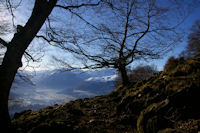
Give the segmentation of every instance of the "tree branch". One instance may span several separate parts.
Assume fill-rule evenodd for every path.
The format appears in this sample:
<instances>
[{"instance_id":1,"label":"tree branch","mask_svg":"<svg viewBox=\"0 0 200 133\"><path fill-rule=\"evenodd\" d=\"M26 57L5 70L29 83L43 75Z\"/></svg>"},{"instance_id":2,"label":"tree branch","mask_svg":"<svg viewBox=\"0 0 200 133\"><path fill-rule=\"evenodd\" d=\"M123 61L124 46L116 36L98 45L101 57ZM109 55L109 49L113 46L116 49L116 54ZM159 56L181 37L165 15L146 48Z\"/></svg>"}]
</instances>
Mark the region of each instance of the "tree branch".
<instances>
[{"instance_id":1,"label":"tree branch","mask_svg":"<svg viewBox=\"0 0 200 133\"><path fill-rule=\"evenodd\" d=\"M59 64L67 69L64 70L69 71L71 71L77 69L83 70L86 69L92 69L90 70L95 69L100 69L106 67L101 65L103 64L99 63L87 65L89 64L85 63L84 62L83 66L78 66L80 67L70 65L70 64L65 61L61 59L56 58L58 57L53 56L52 57L56 62L61 63Z\"/></svg>"},{"instance_id":2,"label":"tree branch","mask_svg":"<svg viewBox=\"0 0 200 133\"><path fill-rule=\"evenodd\" d=\"M59 44L63 44L64 42L68 42L66 41L59 41L52 38L48 39L48 38L42 35L36 35L37 38L41 38L51 45L52 45L51 42L53 42Z\"/></svg>"},{"instance_id":3,"label":"tree branch","mask_svg":"<svg viewBox=\"0 0 200 133\"><path fill-rule=\"evenodd\" d=\"M130 11L129 8L129 4L128 3L130 2L127 2L127 9L126 22L124 29L124 35L123 40L120 47L121 47L119 53L119 58L122 58L123 56L123 52L125 44L127 37L128 28L129 22L129 17L131 13L133 5L133 0L130 6Z\"/></svg>"},{"instance_id":4,"label":"tree branch","mask_svg":"<svg viewBox=\"0 0 200 133\"><path fill-rule=\"evenodd\" d=\"M1 38L0 39L0 44L1 44L6 47L8 47L9 44Z\"/></svg>"},{"instance_id":5,"label":"tree branch","mask_svg":"<svg viewBox=\"0 0 200 133\"><path fill-rule=\"evenodd\" d=\"M148 18L147 23L147 27L143 34L135 41L134 46L130 53L124 58L129 59L127 58L132 57L131 61L129 62L132 62L133 61L134 53L136 49L138 42L149 32L150 24L150 12L151 10L148 11L147 20ZM128 64L129 64L129 63L128 62Z\"/></svg>"},{"instance_id":6,"label":"tree branch","mask_svg":"<svg viewBox=\"0 0 200 133\"><path fill-rule=\"evenodd\" d=\"M97 3L93 3L87 4L83 3L79 5L63 6L61 5L56 5L55 7L63 8L63 9L67 10L73 8L77 8L91 6L97 6L104 0L101 0Z\"/></svg>"},{"instance_id":7,"label":"tree branch","mask_svg":"<svg viewBox=\"0 0 200 133\"><path fill-rule=\"evenodd\" d=\"M68 9L71 13L75 15L80 19L86 23L88 25L97 30L102 31L102 30L98 28L94 25L89 22L81 16L78 14L74 12L70 9Z\"/></svg>"},{"instance_id":8,"label":"tree branch","mask_svg":"<svg viewBox=\"0 0 200 133\"><path fill-rule=\"evenodd\" d=\"M34 62L36 62L36 60L26 51L25 50L25 55L26 55Z\"/></svg>"},{"instance_id":9,"label":"tree branch","mask_svg":"<svg viewBox=\"0 0 200 133\"><path fill-rule=\"evenodd\" d=\"M73 15L74 14L75 15L83 21L88 25L96 29L96 30L100 30L101 32L101 30L89 22L78 14L72 11L73 8L77 8L91 6L97 6L102 2L104 1L102 0L101 0L97 3L93 3L87 4L83 3L79 5L66 6L58 5L54 6L57 7L70 11Z\"/></svg>"},{"instance_id":10,"label":"tree branch","mask_svg":"<svg viewBox=\"0 0 200 133\"><path fill-rule=\"evenodd\" d=\"M99 56L96 55L96 56L91 55L87 54L86 53L78 44L77 45L75 41L73 44L77 49L68 48L63 45L61 45L65 42L63 41L56 41L52 39L48 39L44 36L42 35L38 35L35 37L41 38L48 42L50 45L52 41L53 42L59 44L55 47L58 47L66 51L68 51L77 55L81 55L85 57L89 60L94 61L100 63L104 62L105 65L107 65L107 62L103 57Z\"/></svg>"},{"instance_id":11,"label":"tree branch","mask_svg":"<svg viewBox=\"0 0 200 133\"><path fill-rule=\"evenodd\" d=\"M15 24L14 20L15 16L13 12L13 7L10 0L6 0L6 5L12 17L12 23L15 28ZM21 3L21 2L20 1L20 3Z\"/></svg>"},{"instance_id":12,"label":"tree branch","mask_svg":"<svg viewBox=\"0 0 200 133\"><path fill-rule=\"evenodd\" d=\"M1 44L6 47L10 46L9 45L9 43L8 43L1 38L0 39L0 44ZM34 63L36 61L29 53L25 51L25 53Z\"/></svg>"}]
</instances>

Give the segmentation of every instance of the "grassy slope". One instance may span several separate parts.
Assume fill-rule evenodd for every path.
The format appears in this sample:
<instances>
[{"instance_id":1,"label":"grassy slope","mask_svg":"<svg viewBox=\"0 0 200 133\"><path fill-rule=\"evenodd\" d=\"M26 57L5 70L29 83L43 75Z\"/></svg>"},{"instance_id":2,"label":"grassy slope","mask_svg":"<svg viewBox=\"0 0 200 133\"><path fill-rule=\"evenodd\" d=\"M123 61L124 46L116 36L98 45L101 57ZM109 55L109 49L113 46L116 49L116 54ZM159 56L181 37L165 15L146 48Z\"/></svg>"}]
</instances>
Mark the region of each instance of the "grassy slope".
<instances>
[{"instance_id":1,"label":"grassy slope","mask_svg":"<svg viewBox=\"0 0 200 133\"><path fill-rule=\"evenodd\" d=\"M169 69L159 73L146 80L132 84L126 87L118 87L110 95L99 96L92 98L80 99L66 103L65 105L56 105L52 107L47 107L35 112L29 110L16 115L12 121L13 126L16 128L17 132L60 132L106 132L110 133L114 132L157 133L155 132L164 133L176 133L181 132L195 133L198 129L197 125L200 121L199 97L200 87L200 55L199 55L187 60L180 59L178 65L174 68Z\"/></svg>"}]
</instances>

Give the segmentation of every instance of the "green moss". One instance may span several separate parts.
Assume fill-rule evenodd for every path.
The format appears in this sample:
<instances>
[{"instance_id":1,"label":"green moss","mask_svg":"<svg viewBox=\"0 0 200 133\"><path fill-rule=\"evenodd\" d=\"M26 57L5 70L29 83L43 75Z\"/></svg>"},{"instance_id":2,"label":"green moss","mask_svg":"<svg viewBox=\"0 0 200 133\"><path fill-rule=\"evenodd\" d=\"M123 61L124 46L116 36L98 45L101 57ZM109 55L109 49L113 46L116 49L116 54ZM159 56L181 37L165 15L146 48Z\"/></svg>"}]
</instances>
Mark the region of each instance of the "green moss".
<instances>
[{"instance_id":1,"label":"green moss","mask_svg":"<svg viewBox=\"0 0 200 133\"><path fill-rule=\"evenodd\" d=\"M174 133L182 132L176 124L183 121L191 118L195 120L200 111L198 107L199 92L200 84L199 86L200 78L200 55L185 61L181 61L174 68L163 71L156 74L147 80L137 82L125 87L121 86L117 88L110 94L102 96L98 96L93 98L79 99L67 103L63 105L56 105L51 107L47 107L38 111L25 111L15 115L15 117L12 121L12 123L16 129L16 132L22 133L35 131L40 132L42 131L47 132L58 132L63 130L67 132L122 132L155 133L159 131L159 133Z\"/></svg>"},{"instance_id":2,"label":"green moss","mask_svg":"<svg viewBox=\"0 0 200 133\"><path fill-rule=\"evenodd\" d=\"M146 126L144 125L146 125L145 120L152 116L153 114L154 116L156 112L157 113L163 108L167 105L168 105L169 101L170 100L166 99L158 103L154 103L150 105L145 109L142 111L141 112L138 118L137 123L137 129L138 133L145 133ZM151 131L154 132L156 131Z\"/></svg>"},{"instance_id":3,"label":"green moss","mask_svg":"<svg viewBox=\"0 0 200 133\"><path fill-rule=\"evenodd\" d=\"M163 130L161 130L157 133L185 133L185 132L179 129L175 129L167 128Z\"/></svg>"}]
</instances>

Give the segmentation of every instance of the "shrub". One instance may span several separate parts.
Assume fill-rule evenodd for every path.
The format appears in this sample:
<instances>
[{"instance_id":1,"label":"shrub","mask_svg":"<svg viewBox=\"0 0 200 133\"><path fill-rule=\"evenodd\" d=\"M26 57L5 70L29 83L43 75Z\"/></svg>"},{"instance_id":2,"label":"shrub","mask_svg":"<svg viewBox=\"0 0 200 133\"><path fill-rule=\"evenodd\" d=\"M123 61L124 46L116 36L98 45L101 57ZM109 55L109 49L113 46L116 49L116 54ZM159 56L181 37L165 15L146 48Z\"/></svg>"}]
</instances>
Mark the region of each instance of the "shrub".
<instances>
[{"instance_id":1,"label":"shrub","mask_svg":"<svg viewBox=\"0 0 200 133\"><path fill-rule=\"evenodd\" d=\"M142 65L138 66L132 70L130 70L129 74L128 72L128 77L130 81L131 82L135 82L143 80L150 77L154 74L158 72L157 68L155 67L157 66L151 65L153 66L147 65ZM118 86L122 83L121 77L120 77L116 80L115 84L116 88Z\"/></svg>"},{"instance_id":2,"label":"shrub","mask_svg":"<svg viewBox=\"0 0 200 133\"><path fill-rule=\"evenodd\" d=\"M186 58L186 59L194 56L198 54L200 54L200 20L199 20L192 26L191 31L191 32L188 37L188 42L184 51L181 52L179 56L182 57Z\"/></svg>"},{"instance_id":3,"label":"shrub","mask_svg":"<svg viewBox=\"0 0 200 133\"><path fill-rule=\"evenodd\" d=\"M170 57L169 57L164 67L164 70L168 70L173 68L177 66L178 62L178 59L177 59L172 56Z\"/></svg>"}]
</instances>

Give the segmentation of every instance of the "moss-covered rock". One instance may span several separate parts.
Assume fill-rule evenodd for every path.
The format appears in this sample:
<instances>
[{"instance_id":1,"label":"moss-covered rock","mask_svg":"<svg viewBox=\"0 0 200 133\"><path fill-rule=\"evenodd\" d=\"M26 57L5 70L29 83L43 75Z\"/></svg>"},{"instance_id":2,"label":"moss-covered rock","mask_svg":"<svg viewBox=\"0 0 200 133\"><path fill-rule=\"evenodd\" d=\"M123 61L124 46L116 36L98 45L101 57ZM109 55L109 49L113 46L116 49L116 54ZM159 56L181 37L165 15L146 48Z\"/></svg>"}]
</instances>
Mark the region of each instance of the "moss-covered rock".
<instances>
[{"instance_id":1,"label":"moss-covered rock","mask_svg":"<svg viewBox=\"0 0 200 133\"><path fill-rule=\"evenodd\" d=\"M165 128L167 129L161 130L157 133L185 133L183 130L177 129Z\"/></svg>"}]
</instances>

